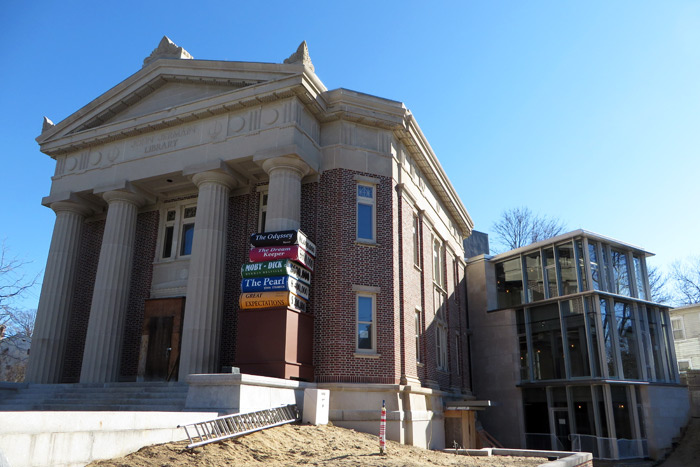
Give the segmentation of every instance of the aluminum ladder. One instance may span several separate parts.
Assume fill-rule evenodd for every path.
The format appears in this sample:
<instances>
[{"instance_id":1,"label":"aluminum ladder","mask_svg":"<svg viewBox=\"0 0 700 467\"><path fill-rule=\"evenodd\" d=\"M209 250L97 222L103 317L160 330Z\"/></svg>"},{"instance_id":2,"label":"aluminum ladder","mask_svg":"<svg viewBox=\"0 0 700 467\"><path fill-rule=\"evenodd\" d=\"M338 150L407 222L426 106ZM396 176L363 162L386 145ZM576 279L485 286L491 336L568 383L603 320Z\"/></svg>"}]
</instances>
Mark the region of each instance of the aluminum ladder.
<instances>
[{"instance_id":1,"label":"aluminum ladder","mask_svg":"<svg viewBox=\"0 0 700 467\"><path fill-rule=\"evenodd\" d=\"M235 414L219 417L212 420L178 426L184 428L190 443L186 448L192 448L219 441L240 436L268 428L298 421L301 418L296 404L284 406L247 413Z\"/></svg>"}]
</instances>

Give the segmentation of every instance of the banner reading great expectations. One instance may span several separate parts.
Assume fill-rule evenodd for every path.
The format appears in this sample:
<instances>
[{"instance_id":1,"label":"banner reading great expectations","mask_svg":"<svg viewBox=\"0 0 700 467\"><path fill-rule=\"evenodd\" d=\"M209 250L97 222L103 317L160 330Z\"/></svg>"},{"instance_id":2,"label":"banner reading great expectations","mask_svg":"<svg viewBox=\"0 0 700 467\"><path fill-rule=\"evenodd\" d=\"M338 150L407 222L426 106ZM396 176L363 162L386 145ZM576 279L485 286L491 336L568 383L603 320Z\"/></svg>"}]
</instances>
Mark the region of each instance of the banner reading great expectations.
<instances>
[{"instance_id":1,"label":"banner reading great expectations","mask_svg":"<svg viewBox=\"0 0 700 467\"><path fill-rule=\"evenodd\" d=\"M240 309L258 309L282 307L287 307L302 312L307 312L307 304L305 300L289 292L254 292L250 293L242 293L239 300Z\"/></svg>"}]
</instances>

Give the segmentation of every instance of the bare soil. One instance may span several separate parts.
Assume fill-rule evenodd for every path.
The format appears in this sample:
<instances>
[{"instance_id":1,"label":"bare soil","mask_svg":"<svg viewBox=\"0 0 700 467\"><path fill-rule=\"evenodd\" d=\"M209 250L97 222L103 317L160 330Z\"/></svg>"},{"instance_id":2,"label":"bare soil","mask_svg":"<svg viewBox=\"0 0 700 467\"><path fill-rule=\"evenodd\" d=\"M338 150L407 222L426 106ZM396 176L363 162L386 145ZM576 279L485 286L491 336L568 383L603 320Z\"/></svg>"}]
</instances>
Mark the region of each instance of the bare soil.
<instances>
[{"instance_id":1,"label":"bare soil","mask_svg":"<svg viewBox=\"0 0 700 467\"><path fill-rule=\"evenodd\" d=\"M284 425L223 442L210 444L193 450L188 450L185 442L149 446L122 458L92 462L89 466L116 467L236 466L294 466L301 465L324 466L387 466L392 467L417 466L514 466L523 467L536 466L547 461L547 458L530 458L501 456L485 457L472 457L432 451L387 441L387 455L379 455L378 437L330 425L323 426Z\"/></svg>"},{"instance_id":2,"label":"bare soil","mask_svg":"<svg viewBox=\"0 0 700 467\"><path fill-rule=\"evenodd\" d=\"M688 426L684 435L679 444L669 457L661 464L661 467L677 467L696 466L700 465L700 418L692 418Z\"/></svg>"}]
</instances>

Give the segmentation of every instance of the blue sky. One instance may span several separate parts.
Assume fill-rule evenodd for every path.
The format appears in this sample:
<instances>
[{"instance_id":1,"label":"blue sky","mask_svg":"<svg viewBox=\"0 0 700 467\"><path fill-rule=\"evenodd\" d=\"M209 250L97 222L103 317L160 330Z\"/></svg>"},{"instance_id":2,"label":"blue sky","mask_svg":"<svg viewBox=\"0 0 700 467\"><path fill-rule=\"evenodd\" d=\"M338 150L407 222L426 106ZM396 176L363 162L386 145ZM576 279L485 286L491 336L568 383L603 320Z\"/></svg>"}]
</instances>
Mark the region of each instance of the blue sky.
<instances>
[{"instance_id":1,"label":"blue sky","mask_svg":"<svg viewBox=\"0 0 700 467\"><path fill-rule=\"evenodd\" d=\"M570 229L584 228L634 244L658 254L649 263L663 267L688 255L699 255L698 234L700 123L700 2L605 1L313 2L224 2L80 2L68 1L7 2L0 17L0 41L3 45L1 126L4 134L0 188L4 201L0 235L13 255L30 262L24 269L29 276L41 272L45 264L55 215L39 203L49 190L54 164L36 145L43 115L58 122L140 69L143 60L166 34L198 59L281 62L306 39L317 74L329 89L343 87L404 102L414 114L479 230L488 232L503 210L524 204L536 212L562 218ZM22 306L37 307L39 288L23 300Z\"/></svg>"}]
</instances>

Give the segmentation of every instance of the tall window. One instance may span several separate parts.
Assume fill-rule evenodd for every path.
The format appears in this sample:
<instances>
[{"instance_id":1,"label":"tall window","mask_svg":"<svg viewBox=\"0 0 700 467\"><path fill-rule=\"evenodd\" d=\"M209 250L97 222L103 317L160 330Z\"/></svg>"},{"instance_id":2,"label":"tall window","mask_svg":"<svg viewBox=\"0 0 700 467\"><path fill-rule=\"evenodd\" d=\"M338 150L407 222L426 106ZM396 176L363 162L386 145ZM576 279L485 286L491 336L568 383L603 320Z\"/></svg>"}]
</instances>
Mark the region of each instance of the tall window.
<instances>
[{"instance_id":1,"label":"tall window","mask_svg":"<svg viewBox=\"0 0 700 467\"><path fill-rule=\"evenodd\" d=\"M259 215L258 232L265 232L265 228L267 209L268 197L268 193L269 192L265 191L260 193Z\"/></svg>"},{"instance_id":2,"label":"tall window","mask_svg":"<svg viewBox=\"0 0 700 467\"><path fill-rule=\"evenodd\" d=\"M421 313L421 309L415 309L415 316L414 320L415 324L415 342L416 362L422 362L421 347L422 323Z\"/></svg>"},{"instance_id":3,"label":"tall window","mask_svg":"<svg viewBox=\"0 0 700 467\"><path fill-rule=\"evenodd\" d=\"M444 255L444 244L439 238L434 236L433 239L433 278L435 283L444 289L445 287L445 278Z\"/></svg>"},{"instance_id":4,"label":"tall window","mask_svg":"<svg viewBox=\"0 0 700 467\"><path fill-rule=\"evenodd\" d=\"M161 253L161 259L171 259L175 257L182 257L191 255L193 242L196 211L196 206L180 206L180 207L168 209L165 213L165 220Z\"/></svg>"},{"instance_id":5,"label":"tall window","mask_svg":"<svg viewBox=\"0 0 700 467\"><path fill-rule=\"evenodd\" d=\"M356 337L356 350L362 352L376 352L376 296L372 294L359 293L356 297L357 316Z\"/></svg>"},{"instance_id":6,"label":"tall window","mask_svg":"<svg viewBox=\"0 0 700 467\"><path fill-rule=\"evenodd\" d=\"M357 183L357 239L365 241L376 242L376 227L375 223L376 217L376 184Z\"/></svg>"},{"instance_id":7,"label":"tall window","mask_svg":"<svg viewBox=\"0 0 700 467\"><path fill-rule=\"evenodd\" d=\"M413 260L415 266L420 267L420 253L419 230L419 219L418 215L414 212L413 217L412 231L413 247Z\"/></svg>"},{"instance_id":8,"label":"tall window","mask_svg":"<svg viewBox=\"0 0 700 467\"><path fill-rule=\"evenodd\" d=\"M447 371L448 367L447 358L447 330L446 325L442 322L438 320L436 328L437 369Z\"/></svg>"}]
</instances>

